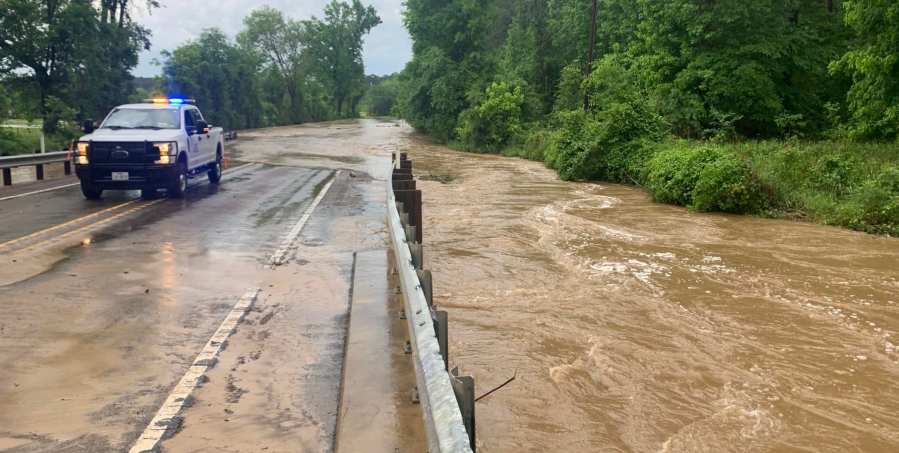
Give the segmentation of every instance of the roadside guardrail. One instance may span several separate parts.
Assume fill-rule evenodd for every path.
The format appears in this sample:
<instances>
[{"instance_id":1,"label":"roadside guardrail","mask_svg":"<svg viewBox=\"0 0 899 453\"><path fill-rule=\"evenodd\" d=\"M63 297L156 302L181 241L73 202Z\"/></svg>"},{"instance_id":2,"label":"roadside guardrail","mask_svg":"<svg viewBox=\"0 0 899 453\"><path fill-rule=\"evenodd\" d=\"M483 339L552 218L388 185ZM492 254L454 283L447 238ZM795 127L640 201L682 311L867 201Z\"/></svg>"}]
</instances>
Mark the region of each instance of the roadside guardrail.
<instances>
[{"instance_id":1,"label":"roadside guardrail","mask_svg":"<svg viewBox=\"0 0 899 453\"><path fill-rule=\"evenodd\" d=\"M37 154L6 156L0 157L0 170L2 170L2 185L7 186L12 185L12 169L20 167L31 166L35 167L36 180L44 180L44 166L48 164L59 163L63 163L65 176L72 174L71 155L70 151L60 151Z\"/></svg>"},{"instance_id":2,"label":"roadside guardrail","mask_svg":"<svg viewBox=\"0 0 899 453\"><path fill-rule=\"evenodd\" d=\"M399 157L393 156L394 168L389 181L388 200L388 221L394 255L404 301L404 313L410 338L407 352L411 352L415 370L417 387L415 392L421 405L430 453L473 453L476 448L475 423L475 390L473 377L458 375L458 370L449 371L448 336L448 313L438 310L433 301L433 288L431 272L423 269L423 246L422 192L417 190L411 162L403 152Z\"/></svg>"}]
</instances>

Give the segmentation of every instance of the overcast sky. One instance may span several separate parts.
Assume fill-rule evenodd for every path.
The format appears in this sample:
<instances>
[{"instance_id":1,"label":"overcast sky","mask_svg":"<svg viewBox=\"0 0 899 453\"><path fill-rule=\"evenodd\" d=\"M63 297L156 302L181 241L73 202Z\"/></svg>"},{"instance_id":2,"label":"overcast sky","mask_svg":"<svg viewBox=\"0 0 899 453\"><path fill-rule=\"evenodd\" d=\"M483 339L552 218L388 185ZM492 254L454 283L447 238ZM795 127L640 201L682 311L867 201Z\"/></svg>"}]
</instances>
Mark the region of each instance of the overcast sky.
<instances>
[{"instance_id":1,"label":"overcast sky","mask_svg":"<svg viewBox=\"0 0 899 453\"><path fill-rule=\"evenodd\" d=\"M136 76L150 77L161 74L161 68L152 64L154 59L159 59L161 50L172 50L188 40L196 38L204 28L217 27L233 38L241 30L243 18L255 8L266 5L279 9L292 19L306 19L312 16L322 17L324 5L330 0L221 0L214 2L206 0L161 0L162 8L154 9L150 15L145 9L134 12L135 19L153 32L151 51L141 53L139 66L133 71ZM366 38L364 53L366 73L382 75L400 71L411 58L411 40L402 23L402 0L362 0L366 4L371 4L377 9L383 23L377 27Z\"/></svg>"}]
</instances>

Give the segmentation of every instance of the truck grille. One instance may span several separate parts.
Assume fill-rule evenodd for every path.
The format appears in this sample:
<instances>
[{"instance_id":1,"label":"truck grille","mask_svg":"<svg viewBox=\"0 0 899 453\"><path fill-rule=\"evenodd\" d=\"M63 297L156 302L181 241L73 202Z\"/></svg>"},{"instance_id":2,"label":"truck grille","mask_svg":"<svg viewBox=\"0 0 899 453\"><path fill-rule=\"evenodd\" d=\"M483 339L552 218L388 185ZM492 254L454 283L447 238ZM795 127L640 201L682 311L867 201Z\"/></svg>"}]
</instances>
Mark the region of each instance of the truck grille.
<instances>
[{"instance_id":1,"label":"truck grille","mask_svg":"<svg viewBox=\"0 0 899 453\"><path fill-rule=\"evenodd\" d=\"M146 142L92 142L90 148L89 154L91 163L108 164L151 164L158 158L155 154L149 151L151 146Z\"/></svg>"}]
</instances>

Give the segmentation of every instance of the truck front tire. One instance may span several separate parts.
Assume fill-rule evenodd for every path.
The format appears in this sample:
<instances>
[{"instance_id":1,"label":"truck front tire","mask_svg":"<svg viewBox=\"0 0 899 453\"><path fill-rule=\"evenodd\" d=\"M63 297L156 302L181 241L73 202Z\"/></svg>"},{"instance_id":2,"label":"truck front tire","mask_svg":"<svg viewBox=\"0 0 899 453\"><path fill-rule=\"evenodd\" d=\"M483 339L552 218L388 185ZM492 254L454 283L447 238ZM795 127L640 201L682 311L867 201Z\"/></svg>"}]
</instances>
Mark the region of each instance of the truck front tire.
<instances>
[{"instance_id":1,"label":"truck front tire","mask_svg":"<svg viewBox=\"0 0 899 453\"><path fill-rule=\"evenodd\" d=\"M211 166L208 172L208 179L211 184L217 184L221 181L222 173L222 159L221 154L217 154L215 162Z\"/></svg>"},{"instance_id":2,"label":"truck front tire","mask_svg":"<svg viewBox=\"0 0 899 453\"><path fill-rule=\"evenodd\" d=\"M187 188L188 174L187 166L185 161L181 160L178 164L178 170L172 183L168 190L168 194L170 198L182 198L186 192Z\"/></svg>"},{"instance_id":3,"label":"truck front tire","mask_svg":"<svg viewBox=\"0 0 899 453\"><path fill-rule=\"evenodd\" d=\"M98 200L102 198L103 189L98 188L89 182L82 179L80 183L81 190L85 198L92 200Z\"/></svg>"}]
</instances>

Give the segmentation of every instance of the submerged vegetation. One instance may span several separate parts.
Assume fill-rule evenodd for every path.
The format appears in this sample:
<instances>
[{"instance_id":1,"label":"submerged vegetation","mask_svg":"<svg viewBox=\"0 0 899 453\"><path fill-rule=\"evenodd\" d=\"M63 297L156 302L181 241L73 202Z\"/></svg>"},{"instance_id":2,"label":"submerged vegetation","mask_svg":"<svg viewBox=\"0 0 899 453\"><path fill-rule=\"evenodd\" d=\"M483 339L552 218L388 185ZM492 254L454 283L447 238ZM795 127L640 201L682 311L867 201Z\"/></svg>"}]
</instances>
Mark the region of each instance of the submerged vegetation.
<instances>
[{"instance_id":1,"label":"submerged vegetation","mask_svg":"<svg viewBox=\"0 0 899 453\"><path fill-rule=\"evenodd\" d=\"M466 150L496 152L543 161L566 180L601 180L642 185L660 202L679 204L698 210L808 219L875 233L899 234L899 186L899 4L890 0L703 1L563 0L539 1L492 0L475 4L465 0L408 0L405 21L414 41L414 58L400 76L401 88L396 110L414 126L447 143ZM592 6L597 7L595 40L591 40Z\"/></svg>"}]
</instances>

